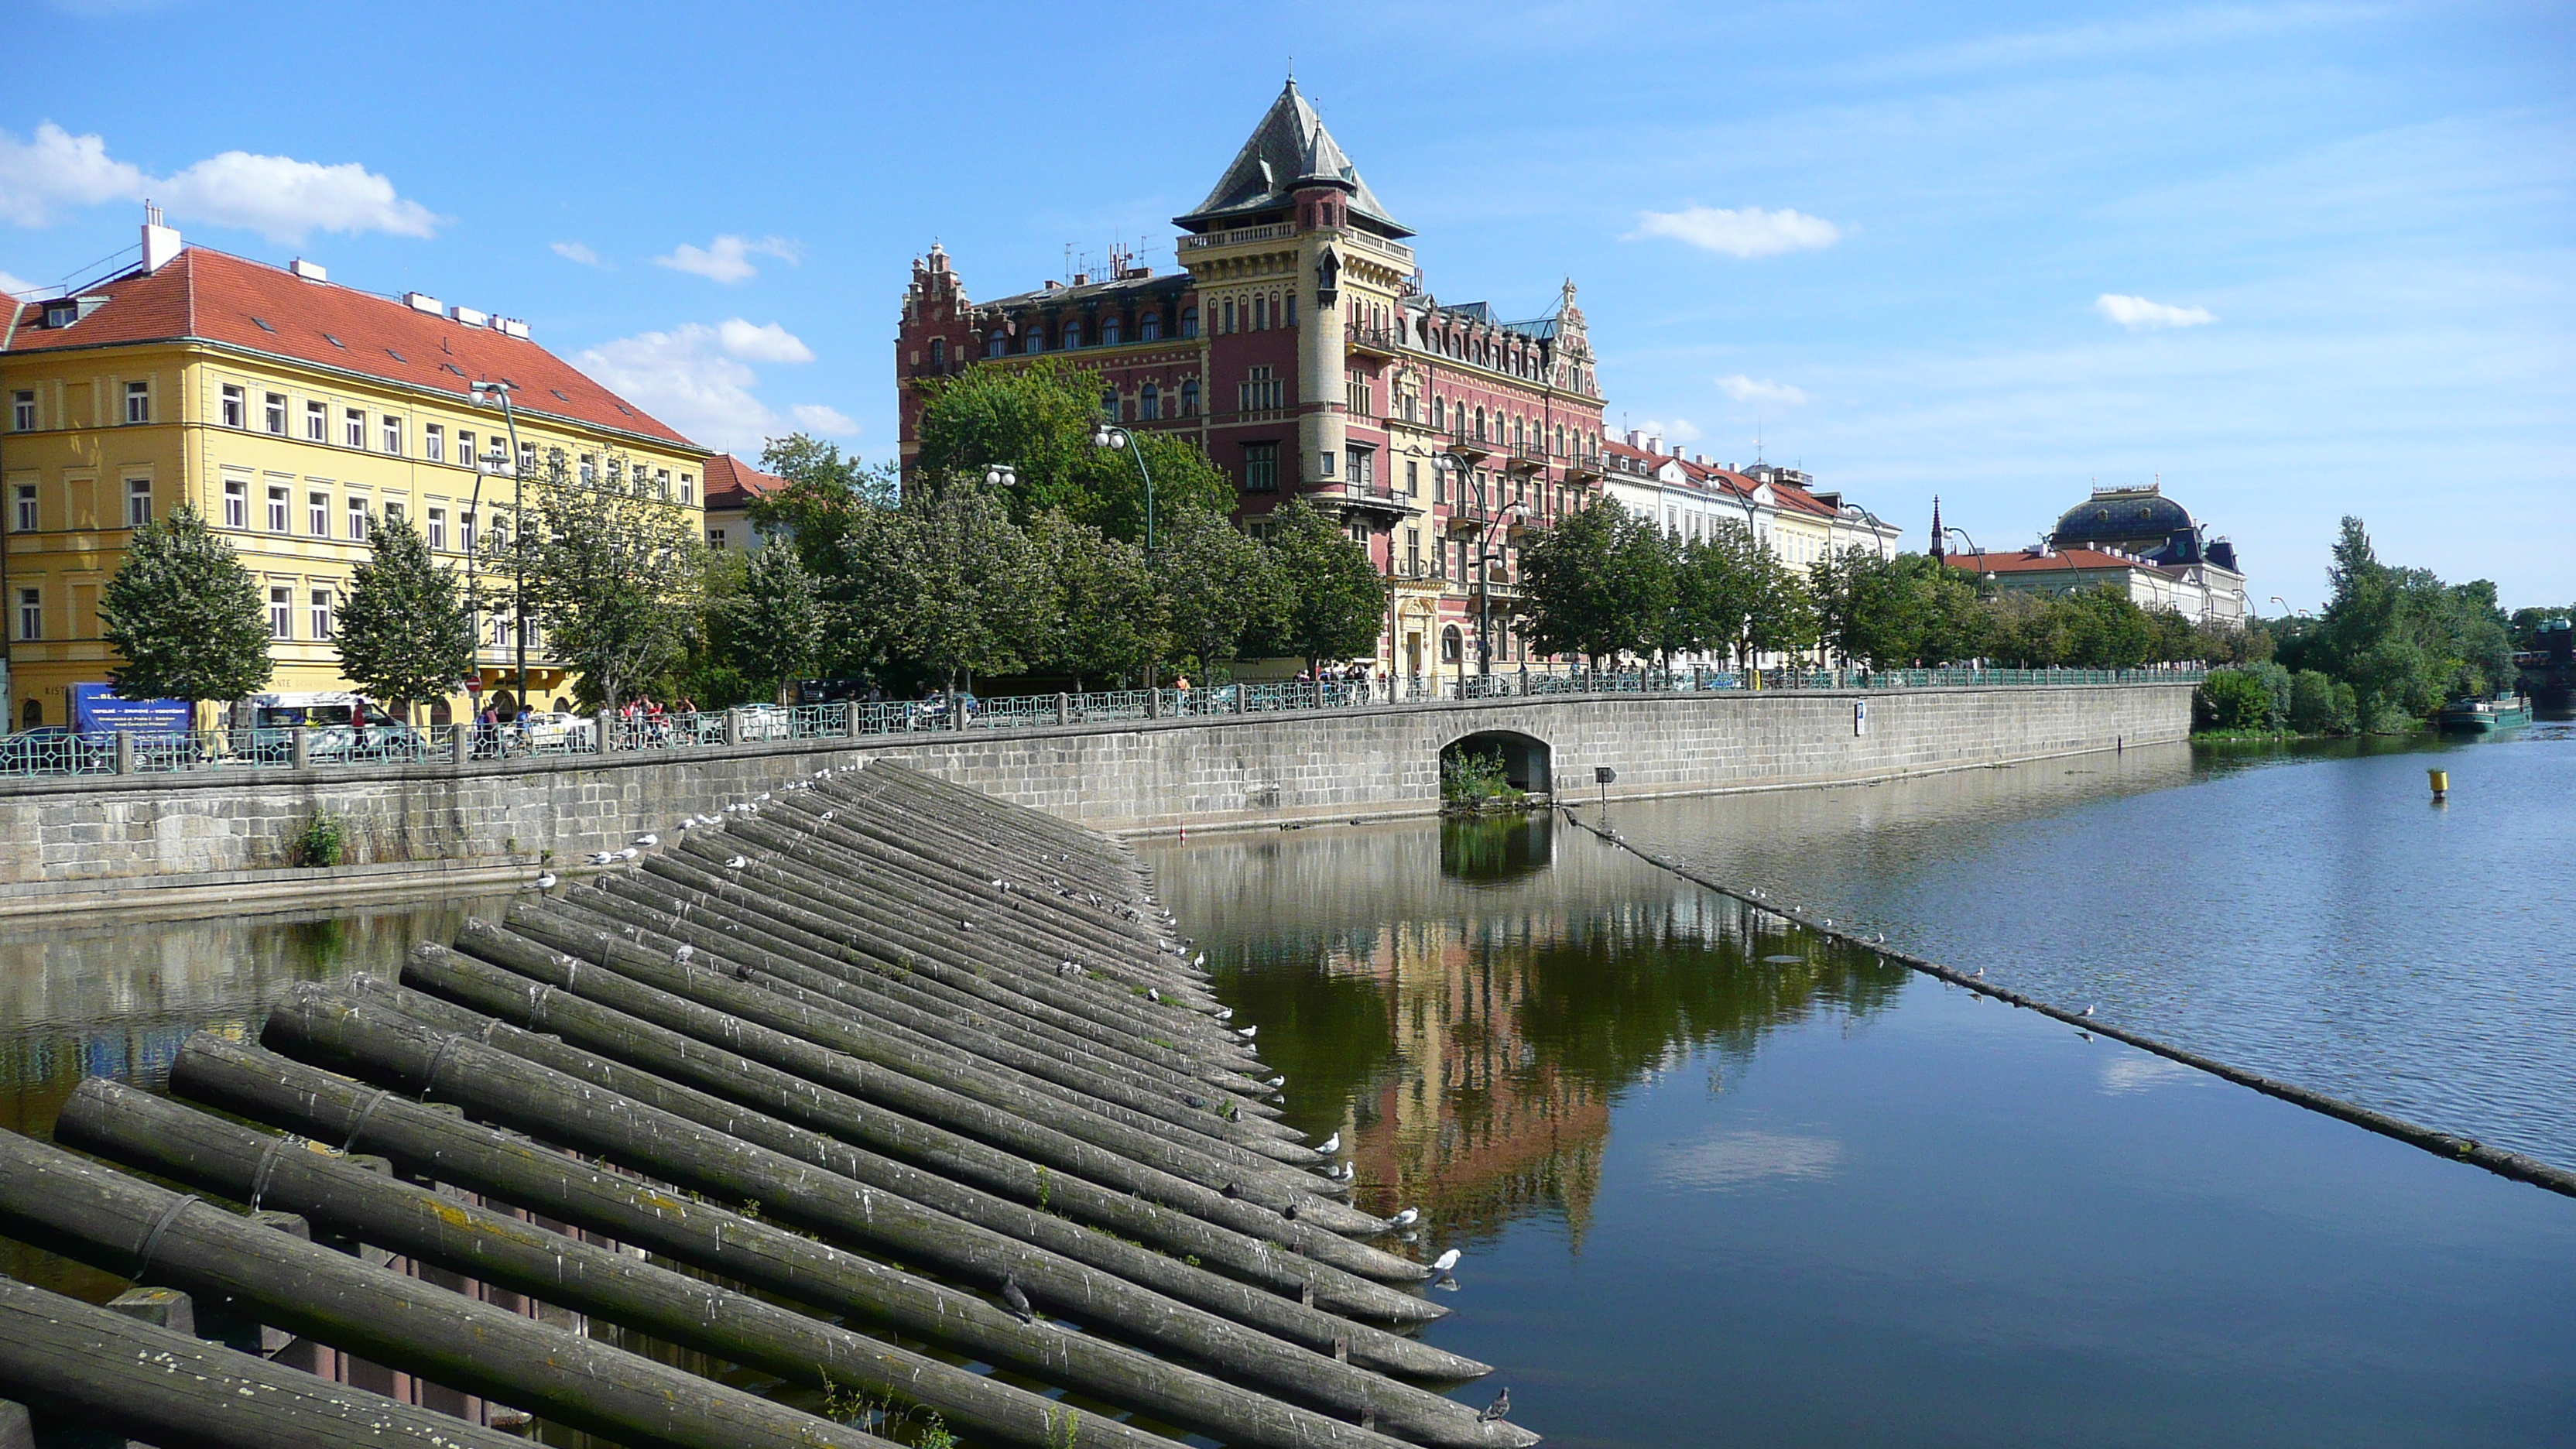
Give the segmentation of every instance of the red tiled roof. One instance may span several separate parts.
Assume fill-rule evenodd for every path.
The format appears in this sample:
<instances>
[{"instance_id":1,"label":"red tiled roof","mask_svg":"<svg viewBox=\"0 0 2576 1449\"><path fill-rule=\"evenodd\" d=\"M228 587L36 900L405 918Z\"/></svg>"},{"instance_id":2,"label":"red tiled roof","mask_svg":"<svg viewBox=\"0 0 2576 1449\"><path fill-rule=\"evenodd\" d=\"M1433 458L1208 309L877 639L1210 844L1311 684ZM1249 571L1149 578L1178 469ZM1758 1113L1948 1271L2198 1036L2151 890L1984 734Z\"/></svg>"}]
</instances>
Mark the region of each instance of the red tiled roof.
<instances>
[{"instance_id":1,"label":"red tiled roof","mask_svg":"<svg viewBox=\"0 0 2576 1449\"><path fill-rule=\"evenodd\" d=\"M122 343L200 339L450 394L466 400L473 379L509 380L515 409L634 434L696 450L686 438L622 400L539 345L490 328L469 326L350 288L307 281L284 270L192 245L154 272L132 272L82 292L111 299L76 324L62 329L42 328L42 307L28 306L1 356Z\"/></svg>"},{"instance_id":2,"label":"red tiled roof","mask_svg":"<svg viewBox=\"0 0 2576 1449\"><path fill-rule=\"evenodd\" d=\"M2010 573L2046 571L2074 571L2100 569L2157 569L2156 565L2140 560L2122 558L2097 550L2081 548L2066 548L2041 557L2022 551L2007 553L1954 553L1946 555L1945 561L1951 566L1978 572Z\"/></svg>"},{"instance_id":3,"label":"red tiled roof","mask_svg":"<svg viewBox=\"0 0 2576 1449\"><path fill-rule=\"evenodd\" d=\"M703 506L710 512L746 508L754 501L785 485L787 479L758 470L726 453L716 453L705 464L706 487Z\"/></svg>"}]
</instances>

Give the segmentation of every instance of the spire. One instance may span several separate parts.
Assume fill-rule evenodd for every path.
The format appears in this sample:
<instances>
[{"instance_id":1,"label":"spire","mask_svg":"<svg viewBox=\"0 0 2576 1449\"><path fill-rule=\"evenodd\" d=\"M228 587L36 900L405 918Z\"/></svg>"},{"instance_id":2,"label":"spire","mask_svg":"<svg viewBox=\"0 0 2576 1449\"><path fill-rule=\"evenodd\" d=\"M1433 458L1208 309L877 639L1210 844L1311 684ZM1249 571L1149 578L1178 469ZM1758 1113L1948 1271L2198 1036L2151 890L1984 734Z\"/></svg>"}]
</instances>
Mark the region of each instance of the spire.
<instances>
[{"instance_id":1,"label":"spire","mask_svg":"<svg viewBox=\"0 0 2576 1449\"><path fill-rule=\"evenodd\" d=\"M1936 494L1933 501L1930 556L1937 561L1943 559L1946 553L1945 534L1941 520L1939 500Z\"/></svg>"},{"instance_id":2,"label":"spire","mask_svg":"<svg viewBox=\"0 0 2576 1449\"><path fill-rule=\"evenodd\" d=\"M1177 225L1199 231L1231 224L1239 216L1288 206L1295 191L1325 185L1350 194L1350 210L1399 238L1414 234L1389 216L1297 86L1292 74L1217 184L1193 212L1174 219Z\"/></svg>"}]
</instances>

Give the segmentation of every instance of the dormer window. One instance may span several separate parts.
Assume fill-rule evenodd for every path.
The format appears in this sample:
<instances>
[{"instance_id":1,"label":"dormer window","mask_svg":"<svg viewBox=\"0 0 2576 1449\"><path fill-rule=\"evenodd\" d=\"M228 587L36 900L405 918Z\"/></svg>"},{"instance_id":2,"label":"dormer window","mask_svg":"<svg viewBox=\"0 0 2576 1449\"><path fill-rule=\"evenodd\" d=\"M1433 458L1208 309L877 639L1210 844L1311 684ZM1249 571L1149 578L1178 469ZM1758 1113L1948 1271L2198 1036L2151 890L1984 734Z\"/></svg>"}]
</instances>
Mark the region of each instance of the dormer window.
<instances>
[{"instance_id":1,"label":"dormer window","mask_svg":"<svg viewBox=\"0 0 2576 1449\"><path fill-rule=\"evenodd\" d=\"M63 328L71 325L78 320L78 311L76 303L65 300L47 304L45 311L45 325L49 328Z\"/></svg>"}]
</instances>

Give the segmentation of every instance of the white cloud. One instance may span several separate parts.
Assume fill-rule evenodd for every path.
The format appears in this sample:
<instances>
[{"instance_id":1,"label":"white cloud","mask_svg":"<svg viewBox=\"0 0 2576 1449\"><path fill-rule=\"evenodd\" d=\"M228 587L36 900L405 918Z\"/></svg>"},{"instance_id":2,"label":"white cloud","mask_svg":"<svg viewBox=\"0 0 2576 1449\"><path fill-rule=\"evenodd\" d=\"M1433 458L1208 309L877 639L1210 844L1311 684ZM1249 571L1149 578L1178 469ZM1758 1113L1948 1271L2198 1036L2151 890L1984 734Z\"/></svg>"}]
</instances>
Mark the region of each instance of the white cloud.
<instances>
[{"instance_id":1,"label":"white cloud","mask_svg":"<svg viewBox=\"0 0 2576 1449\"><path fill-rule=\"evenodd\" d=\"M835 436L854 436L861 431L859 424L838 410L825 405L811 404L800 404L792 407L790 411L798 426L807 432Z\"/></svg>"},{"instance_id":2,"label":"white cloud","mask_svg":"<svg viewBox=\"0 0 2576 1449\"><path fill-rule=\"evenodd\" d=\"M1737 402L1764 402L1802 405L1810 400L1810 395L1800 388L1768 379L1754 379L1742 373L1717 378L1717 386Z\"/></svg>"},{"instance_id":3,"label":"white cloud","mask_svg":"<svg viewBox=\"0 0 2576 1449\"><path fill-rule=\"evenodd\" d=\"M781 417L753 393L760 379L750 362L811 360L810 349L775 324L758 328L738 318L717 326L695 323L618 339L584 351L576 361L588 375L698 443L756 457L764 439L787 432Z\"/></svg>"},{"instance_id":4,"label":"white cloud","mask_svg":"<svg viewBox=\"0 0 2576 1449\"><path fill-rule=\"evenodd\" d=\"M2200 307L2185 307L2153 302L2142 297L2116 294L2101 294L2093 303L2094 310L2107 319L2135 331L2198 326L2218 321L2215 315Z\"/></svg>"},{"instance_id":5,"label":"white cloud","mask_svg":"<svg viewBox=\"0 0 2576 1449\"><path fill-rule=\"evenodd\" d=\"M725 352L732 356L750 361L784 363L802 363L814 361L815 355L807 345L774 322L756 326L737 316L718 325L718 338Z\"/></svg>"},{"instance_id":6,"label":"white cloud","mask_svg":"<svg viewBox=\"0 0 2576 1449\"><path fill-rule=\"evenodd\" d=\"M419 203L400 198L390 180L354 163L330 165L231 150L159 179L108 155L102 135L74 136L46 121L28 142L0 130L0 218L25 226L47 225L58 208L151 198L175 220L198 220L255 231L274 241L294 242L315 230L343 233L375 231L426 238L433 235L440 219Z\"/></svg>"},{"instance_id":7,"label":"white cloud","mask_svg":"<svg viewBox=\"0 0 2576 1449\"><path fill-rule=\"evenodd\" d=\"M40 289L39 284L28 281L4 270L0 270L0 294L24 298L30 297Z\"/></svg>"},{"instance_id":8,"label":"white cloud","mask_svg":"<svg viewBox=\"0 0 2576 1449\"><path fill-rule=\"evenodd\" d=\"M1702 430L1687 419L1676 417L1669 422L1646 420L1635 425L1635 430L1648 439L1661 438L1668 445L1697 441L1704 436Z\"/></svg>"},{"instance_id":9,"label":"white cloud","mask_svg":"<svg viewBox=\"0 0 2576 1449\"><path fill-rule=\"evenodd\" d=\"M768 255L795 264L801 252L795 243L774 236L755 240L740 235L726 234L717 236L710 247L703 249L687 244L679 245L671 255L654 259L659 265L705 277L728 286L758 275L758 268L748 259L753 255Z\"/></svg>"},{"instance_id":10,"label":"white cloud","mask_svg":"<svg viewBox=\"0 0 2576 1449\"><path fill-rule=\"evenodd\" d=\"M1766 211L1756 206L1738 210L1691 205L1678 212L1641 212L1638 230L1629 237L1667 237L1710 251L1745 259L1829 246L1840 238L1843 231L1831 222L1789 209Z\"/></svg>"},{"instance_id":11,"label":"white cloud","mask_svg":"<svg viewBox=\"0 0 2576 1449\"><path fill-rule=\"evenodd\" d=\"M581 265L596 267L603 265L597 253L587 245L579 242L556 242L551 245L551 250L559 256Z\"/></svg>"}]
</instances>

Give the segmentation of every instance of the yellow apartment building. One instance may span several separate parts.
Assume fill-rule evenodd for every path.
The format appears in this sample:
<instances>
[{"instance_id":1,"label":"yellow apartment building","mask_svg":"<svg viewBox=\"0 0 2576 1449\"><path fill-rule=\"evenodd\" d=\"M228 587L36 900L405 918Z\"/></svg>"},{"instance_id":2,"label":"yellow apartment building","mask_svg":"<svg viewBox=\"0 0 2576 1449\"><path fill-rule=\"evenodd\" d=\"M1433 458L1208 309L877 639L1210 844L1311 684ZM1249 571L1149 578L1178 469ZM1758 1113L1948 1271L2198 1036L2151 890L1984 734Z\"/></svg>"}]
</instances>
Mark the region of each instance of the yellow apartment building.
<instances>
[{"instance_id":1,"label":"yellow apartment building","mask_svg":"<svg viewBox=\"0 0 2576 1449\"><path fill-rule=\"evenodd\" d=\"M422 532L433 552L506 598L510 574L492 546L515 530L516 474L559 451L580 473L690 512L690 534L700 536L709 454L532 342L524 324L412 293L394 299L331 284L320 267L300 261L285 269L182 243L176 231L147 223L141 266L56 300L0 303L0 601L6 610L8 728L71 723L72 685L105 682L114 660L98 619L98 602L136 527L188 502L229 541L266 596L276 669L270 691L345 690L332 634L353 566L366 559L369 521L400 514ZM517 644L507 606L478 621L478 676L428 712L431 724L467 717L482 701L516 704ZM567 672L531 639L528 702L547 708L571 693ZM507 382L516 438L499 407L477 403L475 383Z\"/></svg>"}]
</instances>

